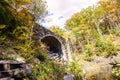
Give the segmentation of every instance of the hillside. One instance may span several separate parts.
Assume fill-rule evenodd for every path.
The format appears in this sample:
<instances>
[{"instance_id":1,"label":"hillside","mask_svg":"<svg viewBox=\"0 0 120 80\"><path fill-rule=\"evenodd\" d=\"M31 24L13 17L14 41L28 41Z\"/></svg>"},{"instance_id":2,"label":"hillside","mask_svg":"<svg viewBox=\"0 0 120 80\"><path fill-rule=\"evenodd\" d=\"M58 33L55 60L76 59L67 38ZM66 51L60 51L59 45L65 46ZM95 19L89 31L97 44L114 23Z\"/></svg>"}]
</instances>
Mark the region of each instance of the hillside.
<instances>
[{"instance_id":1,"label":"hillside","mask_svg":"<svg viewBox=\"0 0 120 80\"><path fill-rule=\"evenodd\" d=\"M119 4L120 6L120 1L118 0L104 0L106 1L100 0L100 2L95 6L91 6L78 12L66 21L65 30L53 26L48 33L50 33L58 35L61 39L65 40L66 44L63 42L67 47L63 47L67 50L66 54L61 45L61 43L54 36L45 38L40 43L39 37L41 36L37 36L38 42L37 42L33 39L32 38L35 34L33 30L36 26L39 27L39 26L36 22L43 18L46 14L47 13L46 9L46 5L44 1L40 0L1 0L0 3L0 67L1 65L0 72L0 80L6 79L17 80L63 80L63 78L66 72L74 75L74 80L120 80L120 9ZM70 60L64 60L60 62L54 59L49 59L50 54L52 55L54 52L57 56L59 60L61 58L64 56L61 54L59 58L59 52L62 53L62 50L67 56L65 57L69 58L70 56ZM46 29L42 31L44 32L48 29ZM66 31L68 32L70 33L66 33ZM51 48L50 50L47 48Z\"/></svg>"}]
</instances>

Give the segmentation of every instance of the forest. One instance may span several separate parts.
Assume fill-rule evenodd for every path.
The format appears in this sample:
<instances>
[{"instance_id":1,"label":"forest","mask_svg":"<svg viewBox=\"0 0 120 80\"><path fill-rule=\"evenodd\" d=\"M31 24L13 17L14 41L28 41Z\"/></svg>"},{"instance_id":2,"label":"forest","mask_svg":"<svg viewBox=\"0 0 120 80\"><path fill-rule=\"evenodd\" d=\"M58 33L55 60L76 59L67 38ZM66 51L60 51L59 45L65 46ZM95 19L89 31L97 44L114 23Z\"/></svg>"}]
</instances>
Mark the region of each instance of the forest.
<instances>
[{"instance_id":1,"label":"forest","mask_svg":"<svg viewBox=\"0 0 120 80\"><path fill-rule=\"evenodd\" d=\"M120 51L120 0L100 0L97 4L81 10L73 15L66 22L66 23L63 30L57 26L53 26L48 29L65 39L70 39L72 46L71 45L72 51L72 62L65 63L61 64L58 62L53 60L49 60L48 57L47 47L44 43L38 42L37 43L31 38L34 34L33 29L42 18L43 20L47 13L47 8L46 4L44 0L0 0L0 60L16 60L16 57L10 55L18 55L23 57L26 63L31 65L32 75L35 79L36 80L63 80L64 73L67 72L74 74L74 80L83 80L86 78L86 73L87 75L87 79L85 79L86 80L120 80L120 55L119 57ZM104 71L108 68L104 67L106 68L103 71L98 69L96 70L96 66L101 68L101 66L107 65L102 63L106 60L112 59L117 56L118 56L114 63L111 71L112 77L108 74L109 78L104 77ZM88 71L89 73L88 75L84 70L83 68L84 64L87 68L91 67L95 69L93 73ZM96 62L95 58L99 59L102 58L101 62ZM97 73L102 74L103 79L99 78L98 74ZM23 80L29 80L29 78L24 76ZM37 57L39 60L39 62L34 61ZM91 69L87 69L90 70L91 72Z\"/></svg>"}]
</instances>

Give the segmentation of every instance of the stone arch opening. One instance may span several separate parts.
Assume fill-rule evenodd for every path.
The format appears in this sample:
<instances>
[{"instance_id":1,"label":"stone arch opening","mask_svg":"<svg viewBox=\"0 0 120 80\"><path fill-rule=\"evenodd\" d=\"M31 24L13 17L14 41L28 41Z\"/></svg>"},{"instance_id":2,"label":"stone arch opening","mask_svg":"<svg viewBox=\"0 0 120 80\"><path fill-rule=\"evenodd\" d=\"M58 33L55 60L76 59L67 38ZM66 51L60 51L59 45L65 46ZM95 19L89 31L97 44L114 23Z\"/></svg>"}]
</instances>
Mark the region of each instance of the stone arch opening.
<instances>
[{"instance_id":1,"label":"stone arch opening","mask_svg":"<svg viewBox=\"0 0 120 80\"><path fill-rule=\"evenodd\" d=\"M50 54L54 53L58 54L59 57L62 57L60 56L64 53L62 53L62 49L61 44L59 40L53 36L45 36L45 37L41 39L41 42L45 44L47 47Z\"/></svg>"}]
</instances>

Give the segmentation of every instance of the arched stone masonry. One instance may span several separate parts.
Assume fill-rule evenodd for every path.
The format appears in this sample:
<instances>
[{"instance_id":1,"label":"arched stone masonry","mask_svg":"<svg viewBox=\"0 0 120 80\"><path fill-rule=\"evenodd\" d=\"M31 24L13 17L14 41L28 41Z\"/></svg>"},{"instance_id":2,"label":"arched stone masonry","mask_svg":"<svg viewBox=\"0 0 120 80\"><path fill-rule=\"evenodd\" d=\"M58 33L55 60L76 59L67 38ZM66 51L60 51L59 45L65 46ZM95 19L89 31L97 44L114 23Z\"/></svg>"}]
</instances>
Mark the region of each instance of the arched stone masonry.
<instances>
[{"instance_id":1,"label":"arched stone masonry","mask_svg":"<svg viewBox=\"0 0 120 80\"><path fill-rule=\"evenodd\" d=\"M44 43L50 47L50 48L55 47L56 47L60 50L62 51L62 57L65 61L69 61L68 58L69 60L68 56L69 58L67 51L68 53L67 49L68 51L66 44L66 40L63 38L59 36L47 29L39 25L38 25L33 28L34 34L33 38L35 41L39 41ZM54 51L52 48L51 51Z\"/></svg>"}]
</instances>

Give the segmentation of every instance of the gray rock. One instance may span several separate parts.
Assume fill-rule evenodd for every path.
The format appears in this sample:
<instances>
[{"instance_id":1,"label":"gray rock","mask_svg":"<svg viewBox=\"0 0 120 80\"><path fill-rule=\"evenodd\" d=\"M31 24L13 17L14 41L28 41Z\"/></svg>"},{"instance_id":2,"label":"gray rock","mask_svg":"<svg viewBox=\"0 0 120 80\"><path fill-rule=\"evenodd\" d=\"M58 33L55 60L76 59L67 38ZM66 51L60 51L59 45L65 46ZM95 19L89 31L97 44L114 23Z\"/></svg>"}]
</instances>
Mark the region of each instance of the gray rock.
<instances>
[{"instance_id":1,"label":"gray rock","mask_svg":"<svg viewBox=\"0 0 120 80\"><path fill-rule=\"evenodd\" d=\"M15 80L12 78L8 77L6 78L0 78L0 80Z\"/></svg>"}]
</instances>

